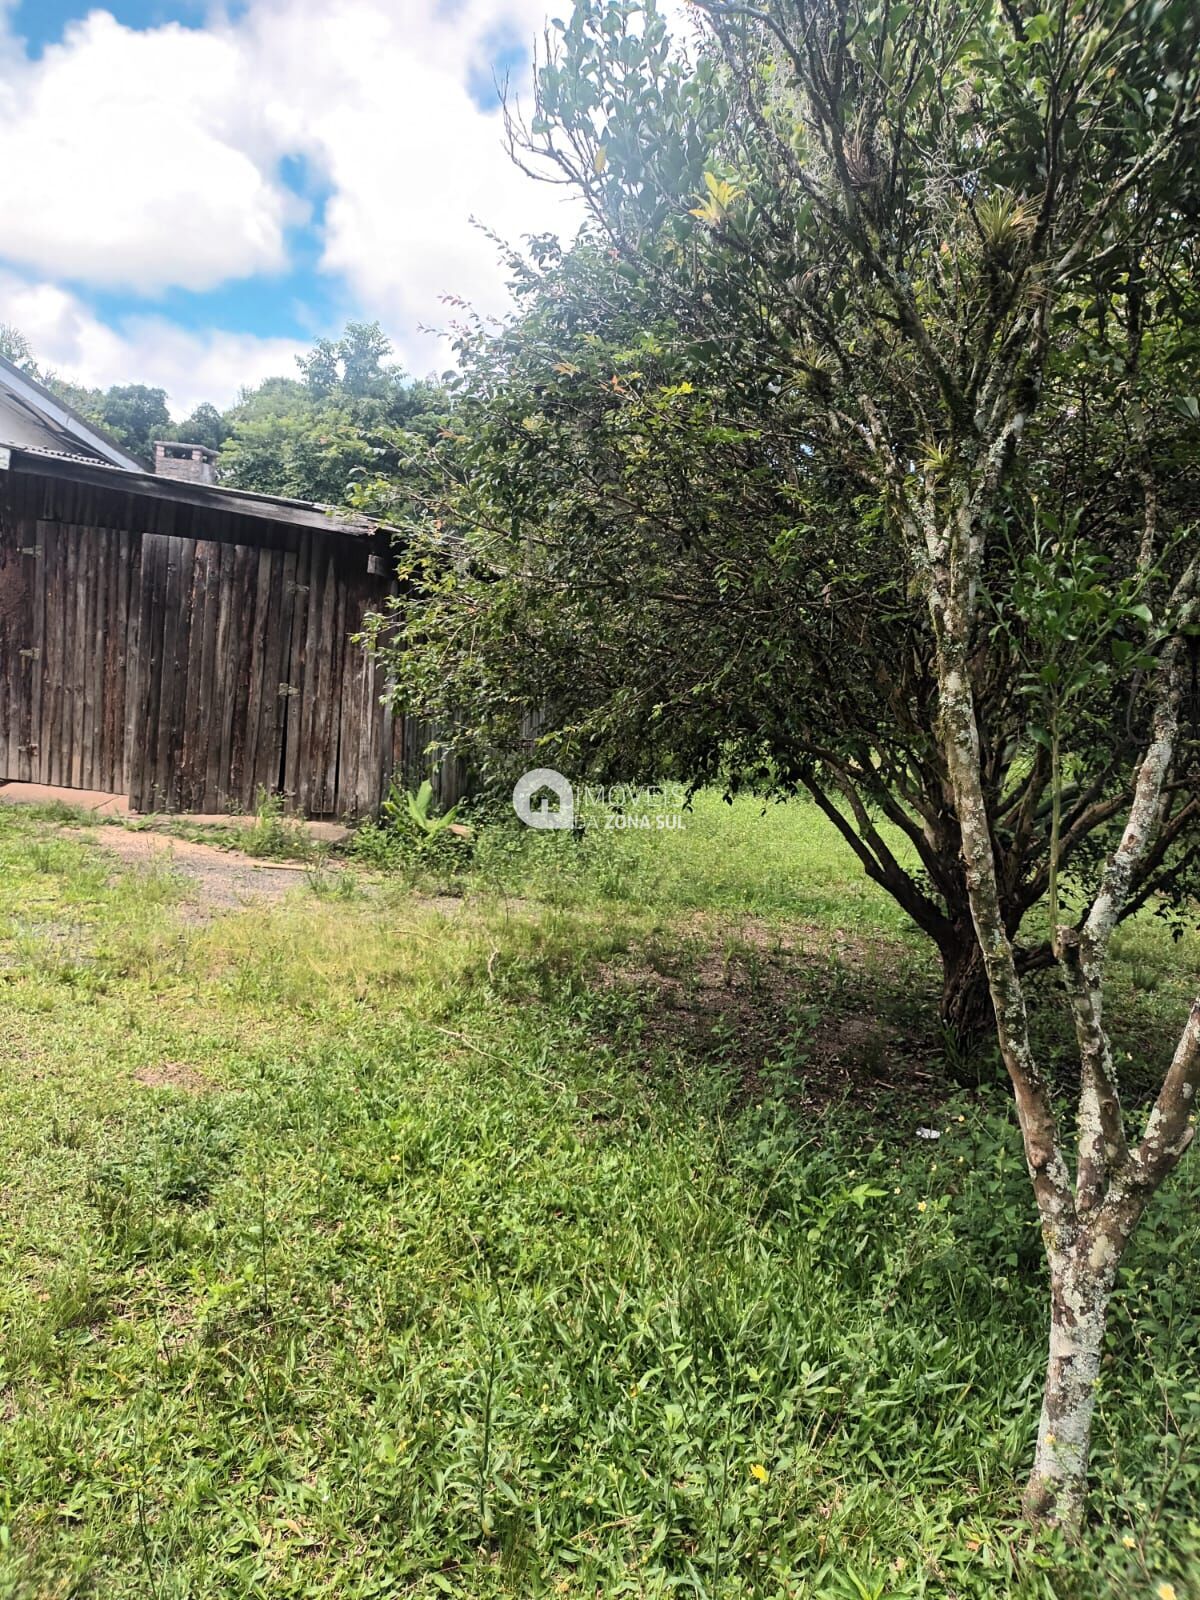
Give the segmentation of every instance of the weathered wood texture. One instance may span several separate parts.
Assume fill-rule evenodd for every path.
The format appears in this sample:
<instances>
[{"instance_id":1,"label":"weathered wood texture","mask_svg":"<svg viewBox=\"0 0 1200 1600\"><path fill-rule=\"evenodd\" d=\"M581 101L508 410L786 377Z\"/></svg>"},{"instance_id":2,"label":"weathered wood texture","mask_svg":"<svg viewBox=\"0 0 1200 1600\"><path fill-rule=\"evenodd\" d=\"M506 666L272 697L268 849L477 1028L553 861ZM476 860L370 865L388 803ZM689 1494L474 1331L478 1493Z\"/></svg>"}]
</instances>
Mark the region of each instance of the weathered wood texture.
<instances>
[{"instance_id":1,"label":"weathered wood texture","mask_svg":"<svg viewBox=\"0 0 1200 1600\"><path fill-rule=\"evenodd\" d=\"M0 516L0 777L127 793L135 810L216 812L251 809L264 792L281 794L289 807L309 816L357 817L375 812L393 777L413 786L428 774L447 804L463 792L457 764L430 765L428 725L391 714L380 668L354 640L365 614L383 603L391 581L371 571L369 542L275 521L262 532L253 518L150 502L122 490L119 478L103 488L5 473Z\"/></svg>"},{"instance_id":2,"label":"weathered wood texture","mask_svg":"<svg viewBox=\"0 0 1200 1600\"><path fill-rule=\"evenodd\" d=\"M126 692L130 649L129 611L140 580L141 540L134 534L21 518L0 528L0 756L5 778L114 792L127 790Z\"/></svg>"}]
</instances>

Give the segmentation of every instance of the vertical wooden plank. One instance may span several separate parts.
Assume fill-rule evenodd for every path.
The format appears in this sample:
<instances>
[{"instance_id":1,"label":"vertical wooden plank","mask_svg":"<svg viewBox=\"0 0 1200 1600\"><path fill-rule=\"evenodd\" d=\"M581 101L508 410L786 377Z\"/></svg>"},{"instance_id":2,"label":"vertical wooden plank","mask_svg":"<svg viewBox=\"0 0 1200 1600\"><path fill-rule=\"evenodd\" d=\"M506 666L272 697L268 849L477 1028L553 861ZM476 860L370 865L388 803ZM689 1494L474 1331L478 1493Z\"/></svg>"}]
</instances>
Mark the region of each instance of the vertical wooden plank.
<instances>
[{"instance_id":1,"label":"vertical wooden plank","mask_svg":"<svg viewBox=\"0 0 1200 1600\"><path fill-rule=\"evenodd\" d=\"M332 540L319 539L318 579L313 584L312 611L315 627L310 636L312 643L308 665L311 705L305 761L307 779L306 814L320 815L324 809L323 786L326 747L329 735L330 658L333 650L333 628L336 578Z\"/></svg>"},{"instance_id":2,"label":"vertical wooden plank","mask_svg":"<svg viewBox=\"0 0 1200 1600\"><path fill-rule=\"evenodd\" d=\"M11 533L10 558L13 567L9 597L9 635L8 704L4 713L9 729L8 773L20 780L28 781L31 775L32 748L34 744L32 698L37 675L34 610L37 581L36 527L28 518L13 518ZM3 727L0 723L0 740L3 736Z\"/></svg>"},{"instance_id":3,"label":"vertical wooden plank","mask_svg":"<svg viewBox=\"0 0 1200 1600\"><path fill-rule=\"evenodd\" d=\"M44 752L42 764L43 782L58 784L61 770L60 729L62 606L62 586L60 568L62 545L57 527L48 520L39 523L45 573L45 601L43 647L42 729L41 739Z\"/></svg>"},{"instance_id":4,"label":"vertical wooden plank","mask_svg":"<svg viewBox=\"0 0 1200 1600\"><path fill-rule=\"evenodd\" d=\"M58 586L57 696L55 737L56 743L56 784L70 784L71 729L72 728L70 687L71 647L73 624L73 584L72 555L74 540L71 525L59 524L59 555Z\"/></svg>"},{"instance_id":5,"label":"vertical wooden plank","mask_svg":"<svg viewBox=\"0 0 1200 1600\"><path fill-rule=\"evenodd\" d=\"M102 536L102 563L98 576L97 624L94 636L95 648L92 669L95 675L94 748L94 788L112 793L111 751L112 747L111 727L114 714L112 674L113 670L112 627L116 604L115 582L120 553L119 533L106 529Z\"/></svg>"},{"instance_id":6,"label":"vertical wooden plank","mask_svg":"<svg viewBox=\"0 0 1200 1600\"><path fill-rule=\"evenodd\" d=\"M83 703L81 687L84 669L84 636L86 624L86 594L84 590L86 571L78 526L73 523L63 529L68 543L67 612L68 621L65 629L64 688L67 697L64 712L64 726L70 733L63 755L64 783L71 787L79 787L82 767Z\"/></svg>"},{"instance_id":7,"label":"vertical wooden plank","mask_svg":"<svg viewBox=\"0 0 1200 1600\"><path fill-rule=\"evenodd\" d=\"M168 565L163 657L164 706L160 706L158 738L159 787L164 810L178 810L180 785L179 755L183 745L183 721L185 710L188 656L191 635L193 583L196 541L190 538L172 538ZM169 717L163 708L169 702Z\"/></svg>"},{"instance_id":8,"label":"vertical wooden plank","mask_svg":"<svg viewBox=\"0 0 1200 1600\"><path fill-rule=\"evenodd\" d=\"M16 663L19 658L22 614L25 608L21 585L19 547L15 521L5 506L0 514L0 777L6 780L17 777L19 734L14 734L14 726L19 724L19 711L15 695Z\"/></svg>"},{"instance_id":9,"label":"vertical wooden plank","mask_svg":"<svg viewBox=\"0 0 1200 1600\"><path fill-rule=\"evenodd\" d=\"M156 645L152 596L161 559L160 541L155 535L143 534L141 542L141 558L136 591L131 591L130 610L136 617L136 623L131 623L131 632L137 632L131 663L133 682L127 686L126 709L126 782L131 810L142 811L150 809L150 787L153 763L150 754L153 742L150 718L153 682L157 672L155 657Z\"/></svg>"},{"instance_id":10,"label":"vertical wooden plank","mask_svg":"<svg viewBox=\"0 0 1200 1600\"><path fill-rule=\"evenodd\" d=\"M6 730L11 720L7 686L9 667L19 612L10 571L11 527L6 507L0 502L0 781L7 781L9 776Z\"/></svg>"},{"instance_id":11,"label":"vertical wooden plank","mask_svg":"<svg viewBox=\"0 0 1200 1600\"><path fill-rule=\"evenodd\" d=\"M341 651L337 625L339 580L334 540L327 540L323 577L319 631L319 647L312 759L312 791L310 806L312 815L324 815L333 809L333 797L330 789L336 763L336 728L333 714L336 698L334 667Z\"/></svg>"},{"instance_id":12,"label":"vertical wooden plank","mask_svg":"<svg viewBox=\"0 0 1200 1600\"><path fill-rule=\"evenodd\" d=\"M69 525L59 522L58 542L58 657L54 687L54 746L56 750L54 777L55 784L70 784L70 633L74 611L71 603L75 593L70 566L70 551L75 542Z\"/></svg>"},{"instance_id":13,"label":"vertical wooden plank","mask_svg":"<svg viewBox=\"0 0 1200 1600\"><path fill-rule=\"evenodd\" d=\"M328 719L329 658L332 650L330 601L331 589L335 581L332 540L319 539L320 559L313 591L315 618L315 642L309 665L312 702L306 756L308 775L307 812L318 816L323 810L323 778Z\"/></svg>"},{"instance_id":14,"label":"vertical wooden plank","mask_svg":"<svg viewBox=\"0 0 1200 1600\"><path fill-rule=\"evenodd\" d=\"M44 710L46 607L46 549L43 523L30 521L38 554L36 561L35 582L29 644L34 653L31 691L30 740L30 780L36 782L45 782Z\"/></svg>"},{"instance_id":15,"label":"vertical wooden plank","mask_svg":"<svg viewBox=\"0 0 1200 1600\"><path fill-rule=\"evenodd\" d=\"M345 593L345 611L341 642L340 691L338 710L338 762L334 810L337 815L348 818L357 815L357 790L359 767L359 733L362 690L359 659L363 652L351 643L352 636L360 627L364 609L362 583L357 572L348 571L343 574Z\"/></svg>"},{"instance_id":16,"label":"vertical wooden plank","mask_svg":"<svg viewBox=\"0 0 1200 1600\"><path fill-rule=\"evenodd\" d=\"M76 524L75 531L78 553L76 602L77 606L74 668L75 684L75 744L72 761L75 787L90 787L89 741L91 733L89 709L94 713L94 695L91 689L89 665L91 657L93 633L93 607L95 551L90 535L92 530Z\"/></svg>"},{"instance_id":17,"label":"vertical wooden plank","mask_svg":"<svg viewBox=\"0 0 1200 1600\"><path fill-rule=\"evenodd\" d=\"M305 624L305 658L299 746L297 756L296 808L306 814L311 812L314 794L315 756L315 732L320 710L318 702L321 641L321 623L325 570L328 557L327 540L315 533L312 541L308 600Z\"/></svg>"},{"instance_id":18,"label":"vertical wooden plank","mask_svg":"<svg viewBox=\"0 0 1200 1600\"><path fill-rule=\"evenodd\" d=\"M213 553L212 585L203 659L203 674L205 678L205 757L202 811L225 811L226 806L227 775L221 765L221 746L227 742L227 730L234 700L234 685L229 670L229 584L237 551L232 544L220 544Z\"/></svg>"},{"instance_id":19,"label":"vertical wooden plank","mask_svg":"<svg viewBox=\"0 0 1200 1600\"><path fill-rule=\"evenodd\" d=\"M4 514L0 522L0 778L16 778L19 765L19 709L16 698L22 614L24 609L17 528L15 520Z\"/></svg>"},{"instance_id":20,"label":"vertical wooden plank","mask_svg":"<svg viewBox=\"0 0 1200 1600\"><path fill-rule=\"evenodd\" d=\"M248 777L247 756L253 649L258 623L256 610L257 552L247 546L238 546L236 554L234 598L237 640L235 695L235 711L232 725L229 762L230 804L247 808L247 790L252 780L252 765Z\"/></svg>"},{"instance_id":21,"label":"vertical wooden plank","mask_svg":"<svg viewBox=\"0 0 1200 1600\"><path fill-rule=\"evenodd\" d=\"M189 629L186 650L180 649L180 659L183 664L183 679L180 687L181 712L174 761L176 805L183 811L202 810L206 766L203 669L204 635L208 619L212 567L216 547L209 541L198 541L195 548L188 587Z\"/></svg>"},{"instance_id":22,"label":"vertical wooden plank","mask_svg":"<svg viewBox=\"0 0 1200 1600\"><path fill-rule=\"evenodd\" d=\"M89 528L80 531L85 555L87 616L83 689L84 712L83 723L84 729L81 780L81 787L96 789L105 788L99 760L102 730L104 682L102 671L104 606L110 537L108 533Z\"/></svg>"},{"instance_id":23,"label":"vertical wooden plank","mask_svg":"<svg viewBox=\"0 0 1200 1600\"><path fill-rule=\"evenodd\" d=\"M254 620L249 668L249 688L245 719L243 794L246 808L251 809L257 804L259 781L259 744L263 718L264 678L264 661L267 644L266 636L270 621L269 608L272 574L271 552L261 550L256 552L256 566Z\"/></svg>"},{"instance_id":24,"label":"vertical wooden plank","mask_svg":"<svg viewBox=\"0 0 1200 1600\"><path fill-rule=\"evenodd\" d=\"M218 747L220 722L219 687L214 681L221 589L221 570L225 546L210 542L205 581L204 623L201 636L198 663L199 681L196 700L198 727L195 745L193 808L204 811L216 810L216 797L209 784L209 768L215 761L214 750Z\"/></svg>"},{"instance_id":25,"label":"vertical wooden plank","mask_svg":"<svg viewBox=\"0 0 1200 1600\"><path fill-rule=\"evenodd\" d=\"M175 535L166 535L163 540L164 560L156 602L161 612L162 639L156 686L156 712L152 728L153 746L151 792L153 810L169 810L173 751L172 744L174 704L177 681L176 654L181 628L182 593L181 542Z\"/></svg>"},{"instance_id":26,"label":"vertical wooden plank","mask_svg":"<svg viewBox=\"0 0 1200 1600\"><path fill-rule=\"evenodd\" d=\"M111 542L113 567L107 627L105 670L107 701L106 722L106 769L110 792L124 793L125 697L127 674L128 594L129 571L132 560L133 535L122 529L113 534Z\"/></svg>"},{"instance_id":27,"label":"vertical wooden plank","mask_svg":"<svg viewBox=\"0 0 1200 1600\"><path fill-rule=\"evenodd\" d=\"M88 664L91 640L90 587L91 551L87 538L87 530L79 524L71 524L76 559L73 633L72 644L72 728L71 779L73 787L83 787L87 770L86 727Z\"/></svg>"},{"instance_id":28,"label":"vertical wooden plank","mask_svg":"<svg viewBox=\"0 0 1200 1600\"><path fill-rule=\"evenodd\" d=\"M124 771L123 785L132 809L139 810L146 772L146 752L148 745L147 711L149 692L151 637L146 612L146 592L151 582L150 570L154 562L152 536L137 533L133 546L128 588L125 712Z\"/></svg>"},{"instance_id":29,"label":"vertical wooden plank","mask_svg":"<svg viewBox=\"0 0 1200 1600\"><path fill-rule=\"evenodd\" d=\"M66 525L65 530L68 541L68 570L67 623L65 631L64 669L64 689L67 697L64 712L64 722L68 736L64 756L64 783L71 787L78 787L82 761L82 696L79 688L83 672L82 640L86 617L85 596L81 594L82 574L82 549L78 526L73 522Z\"/></svg>"},{"instance_id":30,"label":"vertical wooden plank","mask_svg":"<svg viewBox=\"0 0 1200 1600\"><path fill-rule=\"evenodd\" d=\"M388 792L395 764L394 749L402 724L393 714L390 706L380 703L384 685L382 673L375 659L363 651L362 656L362 686L360 706L358 803L360 814L376 814L382 800ZM375 582L368 577L364 582L364 611L378 608L380 598Z\"/></svg>"},{"instance_id":31,"label":"vertical wooden plank","mask_svg":"<svg viewBox=\"0 0 1200 1600\"><path fill-rule=\"evenodd\" d=\"M55 579L55 613L54 624L56 648L53 719L53 775L50 781L57 786L69 781L70 729L68 687L68 652L70 629L70 554L72 541L67 527L60 523L57 528L57 557Z\"/></svg>"},{"instance_id":32,"label":"vertical wooden plank","mask_svg":"<svg viewBox=\"0 0 1200 1600\"><path fill-rule=\"evenodd\" d=\"M160 589L165 586L166 552L165 542L157 535L143 534L142 565L138 599L138 685L129 720L130 804L137 811L150 811L153 805L154 757L157 741L157 689L161 682L162 617Z\"/></svg>"},{"instance_id":33,"label":"vertical wooden plank","mask_svg":"<svg viewBox=\"0 0 1200 1600\"><path fill-rule=\"evenodd\" d=\"M296 551L275 551L273 561L268 639L264 660L265 685L262 710L263 718L258 761L259 783L270 792L277 794L284 780L285 735L288 697L286 676L294 614L297 555Z\"/></svg>"},{"instance_id":34,"label":"vertical wooden plank","mask_svg":"<svg viewBox=\"0 0 1200 1600\"><path fill-rule=\"evenodd\" d=\"M111 793L126 792L125 754L126 744L125 734L127 718L126 695L130 678L129 643L129 609L130 575L134 559L134 534L122 530L114 538L114 568L110 614L108 652L106 658L106 680L109 686L109 706L106 721L108 781Z\"/></svg>"},{"instance_id":35,"label":"vertical wooden plank","mask_svg":"<svg viewBox=\"0 0 1200 1600\"><path fill-rule=\"evenodd\" d=\"M371 764L371 724L379 708L373 706L371 692L372 685L371 664L364 652L360 652L355 664L354 723L352 737L354 756L351 801L352 815L359 816L370 813L373 809L377 780Z\"/></svg>"},{"instance_id":36,"label":"vertical wooden plank","mask_svg":"<svg viewBox=\"0 0 1200 1600\"><path fill-rule=\"evenodd\" d=\"M315 537L311 530L303 530L299 542L293 600L292 626L286 680L288 685L287 712L284 730L284 791L290 807L299 810L303 809L299 794L304 744L303 730L308 689L306 678L308 643L308 616L311 599L312 562Z\"/></svg>"}]
</instances>

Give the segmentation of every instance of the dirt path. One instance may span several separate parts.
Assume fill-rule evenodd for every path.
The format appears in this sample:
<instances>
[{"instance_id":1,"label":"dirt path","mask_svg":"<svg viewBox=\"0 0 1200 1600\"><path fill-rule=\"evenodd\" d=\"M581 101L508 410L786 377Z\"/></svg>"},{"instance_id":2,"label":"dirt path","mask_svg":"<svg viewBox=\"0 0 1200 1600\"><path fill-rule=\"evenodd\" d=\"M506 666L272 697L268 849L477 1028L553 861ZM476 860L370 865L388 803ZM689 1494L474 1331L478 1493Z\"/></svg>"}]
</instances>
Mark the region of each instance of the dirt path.
<instances>
[{"instance_id":1,"label":"dirt path","mask_svg":"<svg viewBox=\"0 0 1200 1600\"><path fill-rule=\"evenodd\" d=\"M189 920L202 920L213 914L254 905L277 903L291 892L306 885L309 868L301 864L257 861L240 853L149 831L133 831L119 826L93 829L63 829L64 836L93 842L130 867L161 867L175 872L186 881Z\"/></svg>"}]
</instances>

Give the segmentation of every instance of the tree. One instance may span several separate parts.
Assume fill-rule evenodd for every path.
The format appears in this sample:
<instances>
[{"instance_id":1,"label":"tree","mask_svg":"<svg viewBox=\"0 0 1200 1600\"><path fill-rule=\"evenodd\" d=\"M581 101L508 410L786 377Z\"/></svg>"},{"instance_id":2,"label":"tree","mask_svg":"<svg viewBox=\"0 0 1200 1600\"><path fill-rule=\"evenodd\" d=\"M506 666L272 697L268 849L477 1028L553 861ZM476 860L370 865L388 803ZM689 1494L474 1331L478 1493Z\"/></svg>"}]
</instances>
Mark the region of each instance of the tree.
<instances>
[{"instance_id":1,"label":"tree","mask_svg":"<svg viewBox=\"0 0 1200 1600\"><path fill-rule=\"evenodd\" d=\"M158 437L203 445L218 451L229 435L229 428L221 412L210 402L202 402L180 423L171 425L166 432Z\"/></svg>"},{"instance_id":2,"label":"tree","mask_svg":"<svg viewBox=\"0 0 1200 1600\"><path fill-rule=\"evenodd\" d=\"M0 324L0 354L29 375L40 381L40 373L32 347L26 335L12 324Z\"/></svg>"},{"instance_id":3,"label":"tree","mask_svg":"<svg viewBox=\"0 0 1200 1600\"><path fill-rule=\"evenodd\" d=\"M589 29L580 11L545 75L536 127L574 130L542 150L592 198L595 232L567 256L540 240L533 265L512 261L522 315L498 338L478 328L464 336L454 427L437 452L426 526L437 564L444 526L472 528L471 641L487 639L481 620L494 617L501 648L458 653L463 574L452 574L411 618L417 647L397 676L432 701L486 770L496 752L518 753L528 705L540 706L544 742L558 736L557 759L604 779L639 770L810 792L877 880L936 945L944 972L941 1017L965 1048L991 1027L990 996L971 913L944 748L929 711L935 701L935 639L911 618L912 571L903 550L891 547L874 480L840 438L830 447L815 409L832 378L785 296L796 261L748 260L741 237L711 225L734 185L713 175L731 115L728 91L709 60L692 72L669 53L661 22L633 33L634 9L607 7ZM1108 785L1121 724L1104 714L1115 686L1095 684L1087 768L1079 755L1060 790L1067 812L1056 860L1062 869L1099 848L1121 799ZM1061 396L1053 435L1064 437L1039 486L1043 519L1069 504L1079 478L1107 458L1118 471L1124 446L1099 428L1091 366L1077 363L1077 393ZM1054 810L1044 787L1005 819L1001 895L1006 926L1015 937L1047 890L1045 848ZM1016 639L996 639L990 676L979 687L984 722L996 732L988 763L999 793L1027 759L1018 730L1030 703ZM1139 871L1124 913L1180 878L1181 844L1190 816L1181 805ZM1052 965L1051 943L1039 924L1016 945L1022 975ZM1188 425L1168 407L1155 435L1169 455ZM918 865L909 869L880 819L903 835ZM1040 785L1053 764L1048 746L1034 756ZM919 444L922 422L911 414L904 425ZM1063 434L1062 417L1077 411L1081 421ZM520 633L517 659L504 645Z\"/></svg>"},{"instance_id":4,"label":"tree","mask_svg":"<svg viewBox=\"0 0 1200 1600\"><path fill-rule=\"evenodd\" d=\"M536 117L512 130L519 159L582 193L593 223L566 262L543 246L520 284L531 310L512 331L467 350L465 389L429 498L423 605L412 602L393 649L402 671L482 689L485 713L511 729L527 678L504 690L504 662L545 669L546 740L600 762L628 750L753 767L766 783L807 786L874 875L916 913L969 917L1016 1106L1050 1273L1050 1351L1027 1511L1071 1525L1080 1517L1107 1307L1122 1254L1149 1200L1185 1150L1200 1072L1200 997L1190 1012L1150 1116L1132 1137L1121 1108L1104 1010L1106 956L1116 920L1195 871L1200 797L1182 705L1200 623L1194 505L1175 468L1197 458L1199 404L1186 383L1198 353L1196 156L1200 126L1200 20L1187 0L917 0L895 7L864 0L700 0L711 29L695 73L673 56L652 7L581 3L542 68ZM1054 970L1075 1027L1080 1070L1071 1168L1066 1124L1029 1035L1027 975L1036 966ZM881 814L910 841L925 874L903 868L876 822ZM1019 933L1047 905L1046 933L1023 945ZM447 529L463 558L447 567Z\"/></svg>"},{"instance_id":5,"label":"tree","mask_svg":"<svg viewBox=\"0 0 1200 1600\"><path fill-rule=\"evenodd\" d=\"M393 347L378 323L349 322L339 340L321 339L306 356L296 359L306 386L315 394L325 395L337 392L358 398L370 396L382 398L403 387L405 380L403 370L394 364L384 364Z\"/></svg>"},{"instance_id":6,"label":"tree","mask_svg":"<svg viewBox=\"0 0 1200 1600\"><path fill-rule=\"evenodd\" d=\"M122 444L135 453L149 460L153 454L153 440L163 437L169 428L171 419L167 408L165 390L140 384L111 386L100 398L94 409L95 418Z\"/></svg>"},{"instance_id":7,"label":"tree","mask_svg":"<svg viewBox=\"0 0 1200 1600\"><path fill-rule=\"evenodd\" d=\"M428 429L440 410L442 395L433 383L410 380L399 366L385 361L392 347L378 324L349 324L340 340L321 339L308 354L299 358L300 379L272 378L245 394L221 419L225 433L218 464L222 479L238 487L329 504L343 503L353 494L355 481L383 472L398 478L410 431Z\"/></svg>"},{"instance_id":8,"label":"tree","mask_svg":"<svg viewBox=\"0 0 1200 1600\"><path fill-rule=\"evenodd\" d=\"M139 384L110 387L107 391L75 384L55 373L42 370L27 337L18 328L0 324L0 353L52 391L86 419L103 427L123 446L149 460L154 439L166 437L182 437L178 432L172 433L165 391Z\"/></svg>"}]
</instances>

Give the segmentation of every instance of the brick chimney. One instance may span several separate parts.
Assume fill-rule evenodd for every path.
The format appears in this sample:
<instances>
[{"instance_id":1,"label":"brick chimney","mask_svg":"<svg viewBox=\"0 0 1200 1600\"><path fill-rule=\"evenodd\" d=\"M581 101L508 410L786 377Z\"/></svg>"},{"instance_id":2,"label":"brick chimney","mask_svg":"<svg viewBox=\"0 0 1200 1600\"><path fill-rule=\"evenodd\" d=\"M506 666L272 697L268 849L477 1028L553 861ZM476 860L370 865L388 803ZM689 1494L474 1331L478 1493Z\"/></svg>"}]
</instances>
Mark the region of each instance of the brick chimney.
<instances>
[{"instance_id":1,"label":"brick chimney","mask_svg":"<svg viewBox=\"0 0 1200 1600\"><path fill-rule=\"evenodd\" d=\"M215 460L217 451L204 445L172 441L154 441L154 468L156 475L202 484L212 484L216 482Z\"/></svg>"}]
</instances>

